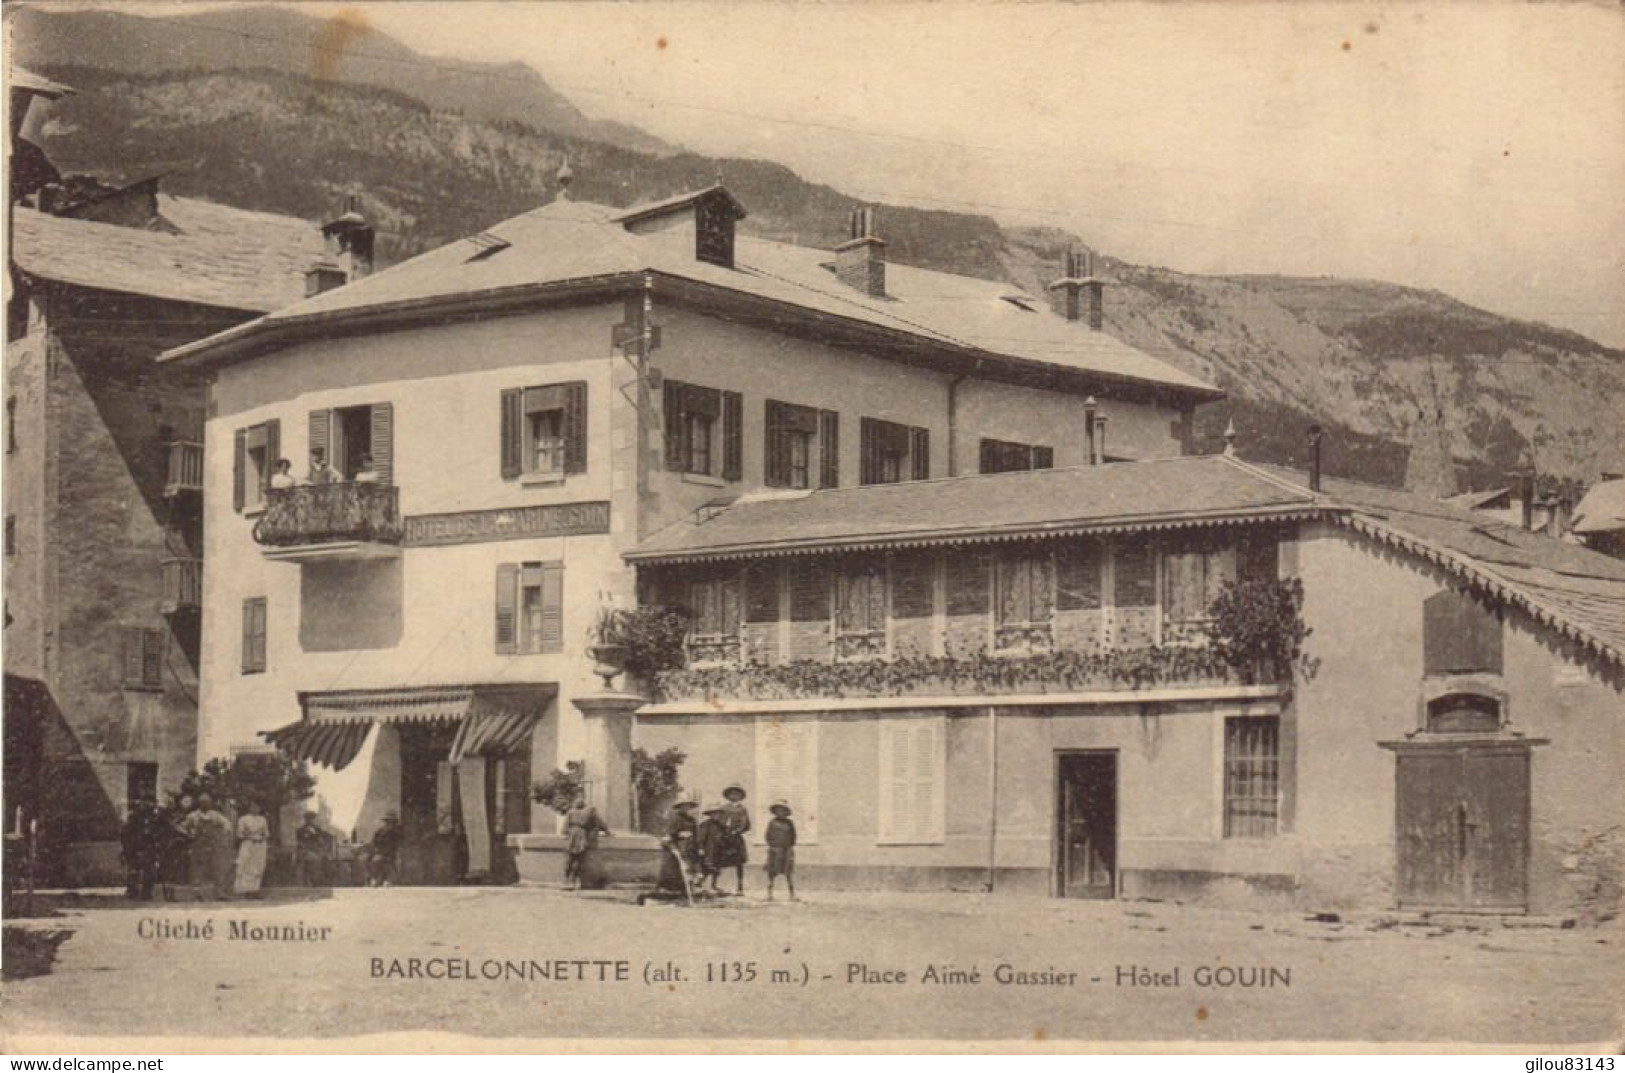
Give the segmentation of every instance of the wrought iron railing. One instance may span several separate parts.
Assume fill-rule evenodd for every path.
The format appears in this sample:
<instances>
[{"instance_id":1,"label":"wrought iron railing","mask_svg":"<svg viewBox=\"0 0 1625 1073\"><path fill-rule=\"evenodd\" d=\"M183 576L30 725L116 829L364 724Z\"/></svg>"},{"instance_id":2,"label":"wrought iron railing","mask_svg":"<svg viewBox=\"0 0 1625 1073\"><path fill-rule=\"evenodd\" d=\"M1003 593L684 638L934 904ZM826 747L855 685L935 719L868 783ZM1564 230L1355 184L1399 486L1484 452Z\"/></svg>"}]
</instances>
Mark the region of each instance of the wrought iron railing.
<instances>
[{"instance_id":1,"label":"wrought iron railing","mask_svg":"<svg viewBox=\"0 0 1625 1073\"><path fill-rule=\"evenodd\" d=\"M202 560L194 558L177 558L164 559L161 564L163 597L162 606L164 614L172 614L201 607L202 587Z\"/></svg>"},{"instance_id":2,"label":"wrought iron railing","mask_svg":"<svg viewBox=\"0 0 1625 1073\"><path fill-rule=\"evenodd\" d=\"M349 542L401 543L404 531L398 504L398 490L395 486L371 483L339 482L268 490L264 510L253 530L254 539L263 546L278 548Z\"/></svg>"}]
</instances>

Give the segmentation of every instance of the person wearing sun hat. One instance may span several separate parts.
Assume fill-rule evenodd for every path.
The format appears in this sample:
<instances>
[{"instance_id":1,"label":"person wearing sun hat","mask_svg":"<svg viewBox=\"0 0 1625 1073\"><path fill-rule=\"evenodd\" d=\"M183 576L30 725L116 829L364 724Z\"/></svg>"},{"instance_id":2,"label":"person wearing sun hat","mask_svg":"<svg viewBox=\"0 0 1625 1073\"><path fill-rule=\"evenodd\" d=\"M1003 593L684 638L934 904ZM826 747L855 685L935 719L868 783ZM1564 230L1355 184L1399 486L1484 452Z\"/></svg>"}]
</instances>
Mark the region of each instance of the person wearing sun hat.
<instances>
[{"instance_id":1,"label":"person wearing sun hat","mask_svg":"<svg viewBox=\"0 0 1625 1073\"><path fill-rule=\"evenodd\" d=\"M704 819L698 824L695 841L699 873L699 884L703 887L708 880L712 892L716 892L720 870L719 859L722 854L722 844L728 836L723 816L726 808L720 803L713 802L703 810Z\"/></svg>"},{"instance_id":2,"label":"person wearing sun hat","mask_svg":"<svg viewBox=\"0 0 1625 1073\"><path fill-rule=\"evenodd\" d=\"M690 797L680 793L671 808L662 842L666 852L662 853L660 874L657 883L657 892L680 895L688 892L684 871L696 872L697 852L696 839L697 825L692 812L699 804Z\"/></svg>"},{"instance_id":3,"label":"person wearing sun hat","mask_svg":"<svg viewBox=\"0 0 1625 1073\"><path fill-rule=\"evenodd\" d=\"M768 846L766 866L768 887L767 898L773 900L775 877L783 875L792 902L797 900L793 879L794 851L797 835L795 825L791 819L792 811L787 801L781 799L774 802L770 809L773 816L765 829L765 840Z\"/></svg>"},{"instance_id":4,"label":"person wearing sun hat","mask_svg":"<svg viewBox=\"0 0 1625 1073\"><path fill-rule=\"evenodd\" d=\"M745 836L751 829L751 818L743 803L747 795L743 787L737 783L731 783L723 791L724 802L721 819L726 836L719 845L718 869L732 867L736 874L736 894L743 895L744 867L748 860L748 849Z\"/></svg>"}]
</instances>

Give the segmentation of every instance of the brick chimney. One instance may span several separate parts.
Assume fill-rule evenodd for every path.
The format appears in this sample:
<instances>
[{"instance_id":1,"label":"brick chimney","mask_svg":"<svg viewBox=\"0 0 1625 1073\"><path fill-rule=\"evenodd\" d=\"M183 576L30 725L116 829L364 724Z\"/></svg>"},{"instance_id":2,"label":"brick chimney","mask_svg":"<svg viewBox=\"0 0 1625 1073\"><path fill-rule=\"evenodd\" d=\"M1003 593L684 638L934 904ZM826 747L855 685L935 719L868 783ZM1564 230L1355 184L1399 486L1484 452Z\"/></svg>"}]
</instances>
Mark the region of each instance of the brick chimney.
<instances>
[{"instance_id":1,"label":"brick chimney","mask_svg":"<svg viewBox=\"0 0 1625 1073\"><path fill-rule=\"evenodd\" d=\"M1064 314L1070 322L1084 318L1086 309L1090 329L1098 331L1103 328L1103 297L1104 281L1094 275L1093 254L1074 250L1066 251L1063 277L1051 283L1048 289L1064 291Z\"/></svg>"},{"instance_id":2,"label":"brick chimney","mask_svg":"<svg viewBox=\"0 0 1625 1073\"><path fill-rule=\"evenodd\" d=\"M362 278L370 274L374 263L375 230L359 211L359 200L354 194L346 197L345 210L322 226L325 249L322 257L306 271L306 296L313 296Z\"/></svg>"},{"instance_id":3,"label":"brick chimney","mask_svg":"<svg viewBox=\"0 0 1625 1073\"><path fill-rule=\"evenodd\" d=\"M873 297L886 297L886 279L885 242L875 235L875 214L873 208L859 208L850 213L850 239L835 248L834 270L838 279L847 285Z\"/></svg>"}]
</instances>

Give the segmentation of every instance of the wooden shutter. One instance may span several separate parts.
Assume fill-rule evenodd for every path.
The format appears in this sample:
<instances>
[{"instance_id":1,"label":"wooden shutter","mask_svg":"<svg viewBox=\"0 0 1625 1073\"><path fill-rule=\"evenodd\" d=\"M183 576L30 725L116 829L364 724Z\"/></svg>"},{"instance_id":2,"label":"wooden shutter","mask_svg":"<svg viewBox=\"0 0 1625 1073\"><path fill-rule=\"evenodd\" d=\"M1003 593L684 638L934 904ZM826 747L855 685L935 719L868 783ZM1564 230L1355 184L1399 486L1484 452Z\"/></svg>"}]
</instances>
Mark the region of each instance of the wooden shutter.
<instances>
[{"instance_id":1,"label":"wooden shutter","mask_svg":"<svg viewBox=\"0 0 1625 1073\"><path fill-rule=\"evenodd\" d=\"M830 614L830 588L827 563L800 561L791 563L787 568L790 599L790 616L792 621L805 622L828 621Z\"/></svg>"},{"instance_id":2,"label":"wooden shutter","mask_svg":"<svg viewBox=\"0 0 1625 1073\"><path fill-rule=\"evenodd\" d=\"M540 652L553 653L561 652L563 647L563 615L564 611L563 574L564 567L562 562L547 562L542 565L542 618L540 644Z\"/></svg>"},{"instance_id":3,"label":"wooden shutter","mask_svg":"<svg viewBox=\"0 0 1625 1073\"><path fill-rule=\"evenodd\" d=\"M1063 544L1057 547L1055 557L1057 579L1056 608L1061 611L1090 610L1101 608L1102 586L1102 562L1101 545L1097 540L1087 539Z\"/></svg>"},{"instance_id":4,"label":"wooden shutter","mask_svg":"<svg viewBox=\"0 0 1625 1073\"><path fill-rule=\"evenodd\" d=\"M945 719L940 716L880 720L879 793L879 828L877 842L893 844L935 844L945 840Z\"/></svg>"},{"instance_id":5,"label":"wooden shutter","mask_svg":"<svg viewBox=\"0 0 1625 1073\"><path fill-rule=\"evenodd\" d=\"M951 616L987 614L989 609L989 561L985 552L967 552L946 556L946 596L947 614Z\"/></svg>"},{"instance_id":6,"label":"wooden shutter","mask_svg":"<svg viewBox=\"0 0 1625 1073\"><path fill-rule=\"evenodd\" d=\"M686 431L683 427L683 402L685 385L677 381L668 379L663 382L663 425L665 466L670 471L681 472L687 469L687 446Z\"/></svg>"},{"instance_id":7,"label":"wooden shutter","mask_svg":"<svg viewBox=\"0 0 1625 1073\"><path fill-rule=\"evenodd\" d=\"M247 454L245 429L237 429L234 434L233 479L233 509L240 513L246 508L246 462Z\"/></svg>"},{"instance_id":8,"label":"wooden shutter","mask_svg":"<svg viewBox=\"0 0 1625 1073\"><path fill-rule=\"evenodd\" d=\"M860 484L867 485L879 482L881 470L880 463L880 446L878 434L878 425L875 419L865 417L860 419Z\"/></svg>"},{"instance_id":9,"label":"wooden shutter","mask_svg":"<svg viewBox=\"0 0 1625 1073\"><path fill-rule=\"evenodd\" d=\"M515 563L503 563L498 565L496 573L495 608L495 650L497 654L515 654L517 650L517 603L519 566Z\"/></svg>"},{"instance_id":10,"label":"wooden shutter","mask_svg":"<svg viewBox=\"0 0 1625 1073\"><path fill-rule=\"evenodd\" d=\"M280 419L272 419L264 423L265 437L265 462L261 474L261 487L262 493L270 487L270 478L276 471L276 464L280 457Z\"/></svg>"},{"instance_id":11,"label":"wooden shutter","mask_svg":"<svg viewBox=\"0 0 1625 1073\"><path fill-rule=\"evenodd\" d=\"M380 403L372 405L370 412L370 452L379 484L393 485L393 403Z\"/></svg>"},{"instance_id":12,"label":"wooden shutter","mask_svg":"<svg viewBox=\"0 0 1625 1073\"><path fill-rule=\"evenodd\" d=\"M819 810L818 791L819 787L818 724L816 717L759 717L757 721L755 799L760 802L759 809L765 812L774 801L784 799L792 808L799 844L817 843L818 837ZM767 823L755 823L753 833L758 845L763 841Z\"/></svg>"},{"instance_id":13,"label":"wooden shutter","mask_svg":"<svg viewBox=\"0 0 1625 1073\"><path fill-rule=\"evenodd\" d=\"M719 586L720 594L721 632L726 637L738 637L740 632L742 609L742 580L738 574L722 579Z\"/></svg>"},{"instance_id":14,"label":"wooden shutter","mask_svg":"<svg viewBox=\"0 0 1625 1073\"><path fill-rule=\"evenodd\" d=\"M128 627L122 630L122 675L125 688L138 689L151 689L161 686L162 654L162 634L160 630L136 627Z\"/></svg>"},{"instance_id":15,"label":"wooden shutter","mask_svg":"<svg viewBox=\"0 0 1625 1073\"><path fill-rule=\"evenodd\" d=\"M1203 617L1206 607L1207 576L1208 556L1200 551L1182 551L1168 553L1163 559L1164 609L1166 616L1172 621L1187 621Z\"/></svg>"},{"instance_id":16,"label":"wooden shutter","mask_svg":"<svg viewBox=\"0 0 1625 1073\"><path fill-rule=\"evenodd\" d=\"M745 596L744 601L745 621L751 623L770 623L778 620L780 603L777 565L772 563L757 563L747 568L744 573Z\"/></svg>"},{"instance_id":17,"label":"wooden shutter","mask_svg":"<svg viewBox=\"0 0 1625 1073\"><path fill-rule=\"evenodd\" d=\"M935 558L929 553L908 553L894 557L891 564L891 615L897 619L930 618L934 613Z\"/></svg>"},{"instance_id":18,"label":"wooden shutter","mask_svg":"<svg viewBox=\"0 0 1625 1073\"><path fill-rule=\"evenodd\" d=\"M521 475L523 466L523 419L522 402L523 393L521 389L503 389L500 398L500 443L499 447L500 473L502 479L516 479Z\"/></svg>"},{"instance_id":19,"label":"wooden shutter","mask_svg":"<svg viewBox=\"0 0 1625 1073\"><path fill-rule=\"evenodd\" d=\"M910 429L909 452L912 472L911 477L915 480L925 480L930 478L930 461L929 430L917 427Z\"/></svg>"},{"instance_id":20,"label":"wooden shutter","mask_svg":"<svg viewBox=\"0 0 1625 1073\"><path fill-rule=\"evenodd\" d=\"M333 458L331 447L332 411L327 409L310 411L308 422L308 451L312 453L318 449L322 450L329 465L336 467L338 461Z\"/></svg>"},{"instance_id":21,"label":"wooden shutter","mask_svg":"<svg viewBox=\"0 0 1625 1073\"><path fill-rule=\"evenodd\" d=\"M242 610L242 634L241 658L243 672L256 672L266 670L266 618L267 604L264 597L244 599Z\"/></svg>"},{"instance_id":22,"label":"wooden shutter","mask_svg":"<svg viewBox=\"0 0 1625 1073\"><path fill-rule=\"evenodd\" d=\"M723 447L722 478L728 481L740 481L743 475L743 398L741 393L725 390L722 394L722 413Z\"/></svg>"},{"instance_id":23,"label":"wooden shutter","mask_svg":"<svg viewBox=\"0 0 1625 1073\"><path fill-rule=\"evenodd\" d=\"M820 468L819 488L834 488L839 486L839 416L837 412L828 410L821 410L819 414Z\"/></svg>"},{"instance_id":24,"label":"wooden shutter","mask_svg":"<svg viewBox=\"0 0 1625 1073\"><path fill-rule=\"evenodd\" d=\"M1503 660L1502 630L1500 619L1494 610L1479 603L1469 592L1446 591L1438 593L1423 602L1424 674L1433 675L1473 672L1501 673Z\"/></svg>"},{"instance_id":25,"label":"wooden shutter","mask_svg":"<svg viewBox=\"0 0 1625 1073\"><path fill-rule=\"evenodd\" d=\"M764 454L764 483L770 487L785 487L789 484L787 447L784 430L784 404L770 399L765 401L764 416L765 421Z\"/></svg>"},{"instance_id":26,"label":"wooden shutter","mask_svg":"<svg viewBox=\"0 0 1625 1073\"><path fill-rule=\"evenodd\" d=\"M509 834L530 834L530 806L532 734L526 734L522 740L498 762L502 765L501 804L505 831Z\"/></svg>"},{"instance_id":27,"label":"wooden shutter","mask_svg":"<svg viewBox=\"0 0 1625 1073\"><path fill-rule=\"evenodd\" d=\"M1053 448L1046 446L1034 446L1032 450L1032 469L1041 470L1053 468Z\"/></svg>"},{"instance_id":28,"label":"wooden shutter","mask_svg":"<svg viewBox=\"0 0 1625 1073\"><path fill-rule=\"evenodd\" d=\"M1155 550L1150 544L1133 544L1119 543L1114 550L1114 604L1120 607L1155 607L1157 597L1156 588Z\"/></svg>"},{"instance_id":29,"label":"wooden shutter","mask_svg":"<svg viewBox=\"0 0 1625 1073\"><path fill-rule=\"evenodd\" d=\"M1237 575L1240 580L1273 580L1279 577L1279 539L1273 530L1251 530L1243 533L1237 548Z\"/></svg>"},{"instance_id":30,"label":"wooden shutter","mask_svg":"<svg viewBox=\"0 0 1625 1073\"><path fill-rule=\"evenodd\" d=\"M563 385L565 397L563 432L565 443L564 469L566 473L584 473L587 468L587 434L588 428L587 383L578 381Z\"/></svg>"}]
</instances>

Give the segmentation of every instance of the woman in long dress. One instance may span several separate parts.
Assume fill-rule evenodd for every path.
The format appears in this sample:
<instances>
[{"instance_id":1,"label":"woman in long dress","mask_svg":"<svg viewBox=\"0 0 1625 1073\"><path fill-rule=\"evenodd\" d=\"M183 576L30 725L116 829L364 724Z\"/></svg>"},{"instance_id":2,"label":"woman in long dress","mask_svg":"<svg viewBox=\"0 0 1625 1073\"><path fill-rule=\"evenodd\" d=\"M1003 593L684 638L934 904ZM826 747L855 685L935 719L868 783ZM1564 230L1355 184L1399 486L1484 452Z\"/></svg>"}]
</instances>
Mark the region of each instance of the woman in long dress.
<instances>
[{"instance_id":1,"label":"woman in long dress","mask_svg":"<svg viewBox=\"0 0 1625 1073\"><path fill-rule=\"evenodd\" d=\"M237 824L238 844L233 892L239 896L259 897L267 861L269 830L266 818L260 814L258 806L252 802L247 802Z\"/></svg>"}]
</instances>

